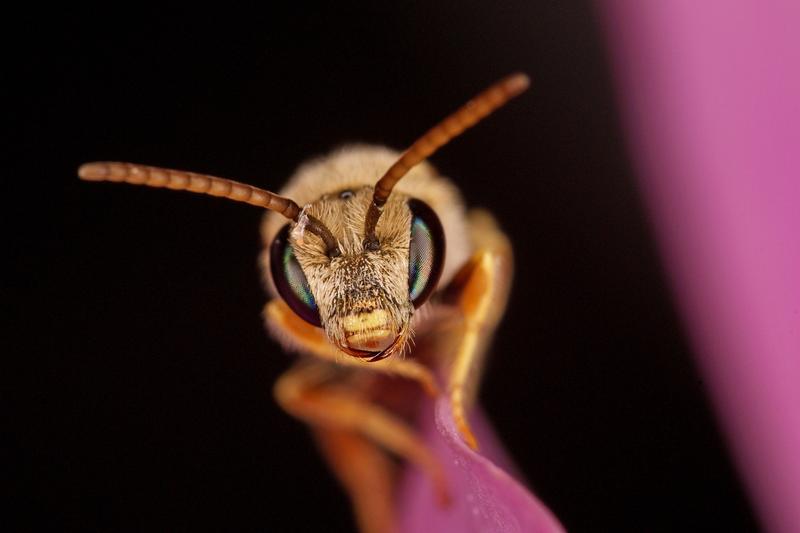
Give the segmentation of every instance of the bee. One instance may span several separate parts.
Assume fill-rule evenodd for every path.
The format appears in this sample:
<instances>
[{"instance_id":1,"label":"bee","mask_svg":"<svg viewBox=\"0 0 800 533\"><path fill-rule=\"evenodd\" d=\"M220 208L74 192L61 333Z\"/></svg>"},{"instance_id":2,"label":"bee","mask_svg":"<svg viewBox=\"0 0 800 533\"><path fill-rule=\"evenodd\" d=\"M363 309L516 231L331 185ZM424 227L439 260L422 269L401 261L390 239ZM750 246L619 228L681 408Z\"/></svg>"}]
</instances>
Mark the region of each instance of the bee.
<instances>
[{"instance_id":1,"label":"bee","mask_svg":"<svg viewBox=\"0 0 800 533\"><path fill-rule=\"evenodd\" d=\"M394 457L410 462L425 471L441 504L447 504L448 486L440 463L414 430L411 421L421 394L447 395L457 429L470 448L479 448L468 421L489 342L507 303L513 268L512 246L490 213L478 209L466 210L456 187L425 161L442 146L527 89L528 76L518 73L496 82L424 134L402 154L381 146L350 145L302 165L279 194L224 178L128 163L96 162L83 164L77 172L83 180L120 182L196 192L230 199L268 209L260 228L264 247L259 259L270 300L263 309L266 327L282 346L302 356L274 385L274 397L285 411L309 425L327 462L350 496L359 527L365 531L388 531L393 523L392 482L397 466Z\"/></svg>"}]
</instances>

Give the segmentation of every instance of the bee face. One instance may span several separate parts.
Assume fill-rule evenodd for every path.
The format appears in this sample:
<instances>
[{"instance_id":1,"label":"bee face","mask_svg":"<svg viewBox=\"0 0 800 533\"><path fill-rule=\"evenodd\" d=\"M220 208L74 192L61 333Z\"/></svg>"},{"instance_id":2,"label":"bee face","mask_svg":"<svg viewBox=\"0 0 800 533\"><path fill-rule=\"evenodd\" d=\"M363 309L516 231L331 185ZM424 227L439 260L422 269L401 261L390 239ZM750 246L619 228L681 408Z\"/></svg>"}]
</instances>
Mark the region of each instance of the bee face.
<instances>
[{"instance_id":1,"label":"bee face","mask_svg":"<svg viewBox=\"0 0 800 533\"><path fill-rule=\"evenodd\" d=\"M373 187L365 186L354 190L346 189L326 195L305 207L306 212L324 223L338 241L340 254L331 258L321 239L315 235L301 233L297 225L288 224L280 231L271 245L270 268L278 293L297 314L313 324L324 328L329 339L342 351L352 356L377 360L403 350L411 333L410 324L414 309L423 303L435 287L442 270L444 255L444 239L441 225L433 210L422 202L400 194L393 196L385 206L376 231L380 246L374 250L364 246L364 221L373 193Z\"/></svg>"}]
</instances>

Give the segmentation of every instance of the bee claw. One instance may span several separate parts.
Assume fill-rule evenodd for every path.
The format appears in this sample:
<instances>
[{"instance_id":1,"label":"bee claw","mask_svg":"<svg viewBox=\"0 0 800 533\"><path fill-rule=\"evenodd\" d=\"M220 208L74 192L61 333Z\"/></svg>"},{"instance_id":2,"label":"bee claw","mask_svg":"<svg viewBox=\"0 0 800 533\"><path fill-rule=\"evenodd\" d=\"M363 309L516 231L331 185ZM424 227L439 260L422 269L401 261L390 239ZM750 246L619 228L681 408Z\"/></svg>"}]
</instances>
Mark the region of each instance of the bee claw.
<instances>
[{"instance_id":1,"label":"bee claw","mask_svg":"<svg viewBox=\"0 0 800 533\"><path fill-rule=\"evenodd\" d=\"M455 398L451 397L452 414L457 430L464 441L473 451L478 451L478 442L472 431L465 414L463 404Z\"/></svg>"},{"instance_id":2,"label":"bee claw","mask_svg":"<svg viewBox=\"0 0 800 533\"><path fill-rule=\"evenodd\" d=\"M478 451L478 443L476 438L469 427L465 422L460 423L462 424L458 424L458 430L462 438L469 447L474 451Z\"/></svg>"}]
</instances>

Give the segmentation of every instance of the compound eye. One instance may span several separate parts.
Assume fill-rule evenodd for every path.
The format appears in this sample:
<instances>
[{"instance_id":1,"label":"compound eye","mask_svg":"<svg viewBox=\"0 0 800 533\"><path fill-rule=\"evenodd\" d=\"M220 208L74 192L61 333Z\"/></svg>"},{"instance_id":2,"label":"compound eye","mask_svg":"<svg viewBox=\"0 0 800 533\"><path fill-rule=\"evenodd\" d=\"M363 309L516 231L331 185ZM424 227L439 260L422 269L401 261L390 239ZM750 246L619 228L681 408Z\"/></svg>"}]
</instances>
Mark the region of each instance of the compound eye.
<instances>
[{"instance_id":1,"label":"compound eye","mask_svg":"<svg viewBox=\"0 0 800 533\"><path fill-rule=\"evenodd\" d=\"M271 245L270 254L270 269L277 291L294 313L314 326L321 327L322 325L316 301L301 267L295 256L294 251L289 239L289 223L277 234Z\"/></svg>"},{"instance_id":2,"label":"compound eye","mask_svg":"<svg viewBox=\"0 0 800 533\"><path fill-rule=\"evenodd\" d=\"M438 217L430 207L420 200L412 199L407 203L412 213L411 234L409 249L409 296L416 309L425 302L436 287L442 272L445 254L445 243L443 229Z\"/></svg>"}]
</instances>

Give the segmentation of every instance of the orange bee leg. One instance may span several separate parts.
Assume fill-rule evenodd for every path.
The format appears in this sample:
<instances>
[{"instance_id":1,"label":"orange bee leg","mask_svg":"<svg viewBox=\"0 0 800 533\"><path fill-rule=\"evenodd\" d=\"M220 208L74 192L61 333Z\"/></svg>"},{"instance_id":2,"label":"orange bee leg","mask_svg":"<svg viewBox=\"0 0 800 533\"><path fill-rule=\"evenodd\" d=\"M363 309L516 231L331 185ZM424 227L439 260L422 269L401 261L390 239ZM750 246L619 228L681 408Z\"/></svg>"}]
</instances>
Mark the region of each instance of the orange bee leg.
<instances>
[{"instance_id":1,"label":"orange bee leg","mask_svg":"<svg viewBox=\"0 0 800 533\"><path fill-rule=\"evenodd\" d=\"M267 327L279 341L289 349L301 352L319 359L343 366L403 377L418 382L425 392L431 396L438 396L439 390L434 374L427 367L412 359L389 358L374 362L370 362L344 354L331 344L321 328L314 327L297 316L282 299L276 299L267 303L264 309L264 315Z\"/></svg>"},{"instance_id":2,"label":"orange bee leg","mask_svg":"<svg viewBox=\"0 0 800 533\"><path fill-rule=\"evenodd\" d=\"M323 428L316 428L314 432L321 451L330 467L350 497L353 505L353 510L359 531L367 533L387 533L392 531L396 522L393 501L393 488L397 473L397 466L384 451L367 439L352 431Z\"/></svg>"},{"instance_id":3,"label":"orange bee leg","mask_svg":"<svg viewBox=\"0 0 800 533\"><path fill-rule=\"evenodd\" d=\"M359 520L372 524L381 524L389 520L382 516L374 516L375 513L384 514L388 504L383 499L391 490L385 487L372 491L361 488L376 484L383 484L393 476L382 465L387 463L375 458L382 448L419 467L429 476L440 501L444 504L449 499L444 473L438 460L411 427L388 411L360 396L359 391L336 380L337 369L329 365L313 362L298 364L280 377L274 388L274 396L285 411L308 424L322 436L323 449L329 462L349 492ZM369 444L380 446L363 456L365 462L359 462L362 456L352 451L356 448L363 448ZM383 468L383 472L373 472L375 468Z\"/></svg>"},{"instance_id":4,"label":"orange bee leg","mask_svg":"<svg viewBox=\"0 0 800 533\"><path fill-rule=\"evenodd\" d=\"M469 261L459 272L446 290L445 298L459 309L464 321L460 326L457 344L447 371L447 389L456 426L467 444L475 450L478 445L467 419L467 414L474 401L488 345L506 306L513 274L513 256L510 242L500 230L491 215L481 210L472 210L469 215L470 232L475 252Z\"/></svg>"}]
</instances>

